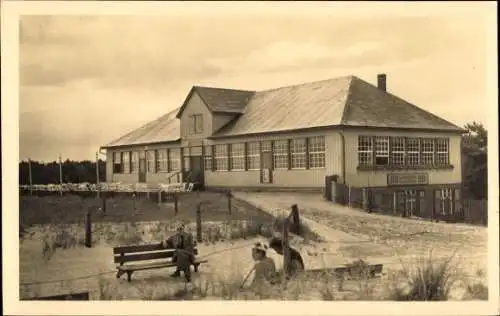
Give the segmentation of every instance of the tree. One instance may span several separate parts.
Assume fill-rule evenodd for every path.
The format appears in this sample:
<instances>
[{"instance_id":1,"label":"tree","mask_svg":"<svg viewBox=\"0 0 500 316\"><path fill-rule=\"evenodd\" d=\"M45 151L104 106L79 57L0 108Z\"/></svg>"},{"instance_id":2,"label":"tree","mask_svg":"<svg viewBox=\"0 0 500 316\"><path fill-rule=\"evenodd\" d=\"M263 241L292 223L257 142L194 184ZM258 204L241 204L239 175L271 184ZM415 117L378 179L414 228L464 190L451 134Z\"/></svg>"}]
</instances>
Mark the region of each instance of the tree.
<instances>
[{"instance_id":1,"label":"tree","mask_svg":"<svg viewBox=\"0 0 500 316\"><path fill-rule=\"evenodd\" d=\"M474 121L465 125L464 127L466 131L462 136L462 172L463 176L464 196L477 199L486 199L487 197L488 178L487 163L487 131L482 123Z\"/></svg>"}]
</instances>

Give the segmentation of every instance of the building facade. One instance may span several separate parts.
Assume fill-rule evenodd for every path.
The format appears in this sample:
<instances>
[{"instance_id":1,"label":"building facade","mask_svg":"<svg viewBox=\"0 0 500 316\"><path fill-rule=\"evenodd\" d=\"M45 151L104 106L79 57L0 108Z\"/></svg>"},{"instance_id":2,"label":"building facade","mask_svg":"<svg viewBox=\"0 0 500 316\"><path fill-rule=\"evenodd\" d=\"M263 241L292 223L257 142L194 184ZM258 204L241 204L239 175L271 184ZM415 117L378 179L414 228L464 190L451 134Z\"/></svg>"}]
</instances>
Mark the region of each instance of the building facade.
<instances>
[{"instance_id":1,"label":"building facade","mask_svg":"<svg viewBox=\"0 0 500 316\"><path fill-rule=\"evenodd\" d=\"M404 195L404 203L441 192L443 196L457 197L461 181L461 140L462 129L386 91L386 75L379 75L377 87L354 76L337 78L258 92L193 86L181 107L103 147L107 152L107 181L130 183L143 182L152 184L185 181L197 182L208 188L254 189L325 190L325 176L337 175L337 182L353 187L383 190L393 196Z\"/></svg>"}]
</instances>

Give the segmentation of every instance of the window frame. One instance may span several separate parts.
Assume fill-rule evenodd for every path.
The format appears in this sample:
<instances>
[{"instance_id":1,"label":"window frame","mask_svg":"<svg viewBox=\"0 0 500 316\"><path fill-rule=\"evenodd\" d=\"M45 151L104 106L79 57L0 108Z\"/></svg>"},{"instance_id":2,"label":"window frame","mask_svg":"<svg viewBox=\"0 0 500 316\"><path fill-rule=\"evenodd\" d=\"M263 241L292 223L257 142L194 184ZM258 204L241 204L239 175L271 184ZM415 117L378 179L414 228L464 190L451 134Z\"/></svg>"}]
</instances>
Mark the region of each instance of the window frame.
<instances>
[{"instance_id":1,"label":"window frame","mask_svg":"<svg viewBox=\"0 0 500 316\"><path fill-rule=\"evenodd\" d=\"M155 152L156 159L155 160L155 168L156 173L162 173L167 172L169 171L168 162L168 153L169 149L156 149Z\"/></svg>"},{"instance_id":2,"label":"window frame","mask_svg":"<svg viewBox=\"0 0 500 316\"><path fill-rule=\"evenodd\" d=\"M389 153L390 151L389 163L392 167L393 166L400 168L405 166L406 164L406 138L402 136L396 136L390 138L390 146ZM400 159L399 163L396 163L396 157L399 157ZM396 143L400 143L396 145Z\"/></svg>"},{"instance_id":3,"label":"window frame","mask_svg":"<svg viewBox=\"0 0 500 316\"><path fill-rule=\"evenodd\" d=\"M445 138L436 138L435 141L435 165L440 166L444 166L449 164L450 155L449 154L449 139ZM440 157L444 154L445 159L442 161L440 161ZM439 145L444 145L444 151L439 149L441 149Z\"/></svg>"},{"instance_id":4,"label":"window frame","mask_svg":"<svg viewBox=\"0 0 500 316\"><path fill-rule=\"evenodd\" d=\"M130 173L133 174L138 174L139 170L139 152L137 151L131 151L130 154Z\"/></svg>"},{"instance_id":5,"label":"window frame","mask_svg":"<svg viewBox=\"0 0 500 316\"><path fill-rule=\"evenodd\" d=\"M123 173L123 165L121 152L117 151L116 151L112 153L113 159L113 174L119 174Z\"/></svg>"},{"instance_id":6,"label":"window frame","mask_svg":"<svg viewBox=\"0 0 500 316\"><path fill-rule=\"evenodd\" d=\"M246 156L247 170L260 170L261 168L260 162L261 158L261 146L259 141L254 141L256 142L247 142L247 154Z\"/></svg>"},{"instance_id":7,"label":"window frame","mask_svg":"<svg viewBox=\"0 0 500 316\"><path fill-rule=\"evenodd\" d=\"M421 143L420 138L416 137L408 137L406 143L406 165L409 167L416 167L421 165L421 159L420 155ZM414 160L409 158L411 157L415 157L415 153L417 158L415 164L409 162L412 161ZM416 141L416 149L412 147L415 144L409 144L414 141Z\"/></svg>"},{"instance_id":8,"label":"window frame","mask_svg":"<svg viewBox=\"0 0 500 316\"><path fill-rule=\"evenodd\" d=\"M274 140L272 144L273 154L273 169L278 170L288 170L289 168L289 155L289 141L285 139L285 140L280 139L282 140Z\"/></svg>"},{"instance_id":9,"label":"window frame","mask_svg":"<svg viewBox=\"0 0 500 316\"><path fill-rule=\"evenodd\" d=\"M424 166L433 166L435 163L435 140L432 138L425 137L427 138L422 138L421 143L421 164ZM426 158L428 158L431 157L430 163L428 163ZM427 148L426 149L426 145L430 146L431 149ZM428 142L427 144L425 143Z\"/></svg>"},{"instance_id":10,"label":"window frame","mask_svg":"<svg viewBox=\"0 0 500 316\"><path fill-rule=\"evenodd\" d=\"M366 167L370 167L374 165L374 141L372 136L364 135L359 135L358 138L358 166ZM368 159L366 163L362 163L362 161L361 157L364 157L360 154L365 154ZM366 142L363 140L367 140Z\"/></svg>"},{"instance_id":11,"label":"window frame","mask_svg":"<svg viewBox=\"0 0 500 316\"><path fill-rule=\"evenodd\" d=\"M203 157L204 163L204 170L207 171L212 171L213 169L213 162L212 151L212 147L211 145L207 145L205 146L204 147L204 159Z\"/></svg>"},{"instance_id":12,"label":"window frame","mask_svg":"<svg viewBox=\"0 0 500 316\"><path fill-rule=\"evenodd\" d=\"M216 144L214 148L214 153L215 171L220 172L225 172L229 171L229 153L227 144ZM225 166L222 169L221 166Z\"/></svg>"},{"instance_id":13,"label":"window frame","mask_svg":"<svg viewBox=\"0 0 500 316\"><path fill-rule=\"evenodd\" d=\"M289 144L290 160L290 166L289 166L291 170L305 170L307 167L307 138L296 138L290 140Z\"/></svg>"},{"instance_id":14,"label":"window frame","mask_svg":"<svg viewBox=\"0 0 500 316\"><path fill-rule=\"evenodd\" d=\"M131 173L130 158L130 152L128 151L123 151L122 153L121 151L122 169L122 173L127 174Z\"/></svg>"},{"instance_id":15,"label":"window frame","mask_svg":"<svg viewBox=\"0 0 500 316\"><path fill-rule=\"evenodd\" d=\"M181 170L181 148L169 148L167 154L168 168L168 172L180 172Z\"/></svg>"},{"instance_id":16,"label":"window frame","mask_svg":"<svg viewBox=\"0 0 500 316\"><path fill-rule=\"evenodd\" d=\"M326 167L326 145L324 136L316 136L308 138L307 146L308 146L307 150L308 158L307 156L308 162L308 169L321 169ZM314 157L318 158L319 156L320 165L314 165L313 161L315 161ZM319 142L315 142L314 140L319 140Z\"/></svg>"},{"instance_id":17,"label":"window frame","mask_svg":"<svg viewBox=\"0 0 500 316\"><path fill-rule=\"evenodd\" d=\"M245 171L245 143L234 143L230 145L229 158L230 163L229 170L232 171ZM235 162L236 160L242 166L239 168L234 168ZM236 147L239 150L235 150ZM237 155L234 154L236 153Z\"/></svg>"}]
</instances>

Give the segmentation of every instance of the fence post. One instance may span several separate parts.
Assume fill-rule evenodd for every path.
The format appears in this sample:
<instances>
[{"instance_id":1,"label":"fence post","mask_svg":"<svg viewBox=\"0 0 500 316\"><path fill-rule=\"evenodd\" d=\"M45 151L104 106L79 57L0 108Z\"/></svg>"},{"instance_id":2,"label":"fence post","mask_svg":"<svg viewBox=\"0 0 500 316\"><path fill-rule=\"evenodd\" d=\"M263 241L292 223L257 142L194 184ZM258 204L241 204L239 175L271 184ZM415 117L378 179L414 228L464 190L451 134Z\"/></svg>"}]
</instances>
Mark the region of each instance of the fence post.
<instances>
[{"instance_id":1,"label":"fence post","mask_svg":"<svg viewBox=\"0 0 500 316\"><path fill-rule=\"evenodd\" d=\"M284 285L289 272L290 262L289 240L288 228L289 230L289 217L286 217L283 224L282 239L282 244L284 261L283 262L283 274L282 276L283 280L282 280Z\"/></svg>"},{"instance_id":2,"label":"fence post","mask_svg":"<svg viewBox=\"0 0 500 316\"><path fill-rule=\"evenodd\" d=\"M202 230L201 211L201 203L198 203L196 211L196 228L197 242L201 243L202 241Z\"/></svg>"},{"instance_id":3,"label":"fence post","mask_svg":"<svg viewBox=\"0 0 500 316\"><path fill-rule=\"evenodd\" d=\"M175 215L179 214L178 213L178 193L176 193L178 192L174 193L174 205Z\"/></svg>"},{"instance_id":4,"label":"fence post","mask_svg":"<svg viewBox=\"0 0 500 316\"><path fill-rule=\"evenodd\" d=\"M158 204L161 205L162 201L162 189L160 188L158 192Z\"/></svg>"},{"instance_id":5,"label":"fence post","mask_svg":"<svg viewBox=\"0 0 500 316\"><path fill-rule=\"evenodd\" d=\"M106 214L106 209L107 205L106 200L106 194L104 194L104 191L101 195L102 210L104 214L105 212Z\"/></svg>"},{"instance_id":6,"label":"fence post","mask_svg":"<svg viewBox=\"0 0 500 316\"><path fill-rule=\"evenodd\" d=\"M85 215L85 245L87 248L91 248L92 246L92 226L91 215L90 211L87 211Z\"/></svg>"},{"instance_id":7,"label":"fence post","mask_svg":"<svg viewBox=\"0 0 500 316\"><path fill-rule=\"evenodd\" d=\"M351 208L351 187L352 186L348 185L348 207Z\"/></svg>"},{"instance_id":8,"label":"fence post","mask_svg":"<svg viewBox=\"0 0 500 316\"><path fill-rule=\"evenodd\" d=\"M368 212L368 207L369 209L368 202L368 192L367 188L362 188L362 206L364 211Z\"/></svg>"},{"instance_id":9,"label":"fence post","mask_svg":"<svg viewBox=\"0 0 500 316\"><path fill-rule=\"evenodd\" d=\"M293 220L293 232L298 235L300 235L300 220L298 206L297 204L293 204L291 207L291 216Z\"/></svg>"},{"instance_id":10,"label":"fence post","mask_svg":"<svg viewBox=\"0 0 500 316\"><path fill-rule=\"evenodd\" d=\"M228 199L228 214L231 215L232 213L232 204L231 206L232 200L231 202L232 195L230 190L229 189L226 193L226 195Z\"/></svg>"},{"instance_id":11,"label":"fence post","mask_svg":"<svg viewBox=\"0 0 500 316\"><path fill-rule=\"evenodd\" d=\"M136 195L134 191L132 194L133 209L135 213L136 210Z\"/></svg>"}]
</instances>

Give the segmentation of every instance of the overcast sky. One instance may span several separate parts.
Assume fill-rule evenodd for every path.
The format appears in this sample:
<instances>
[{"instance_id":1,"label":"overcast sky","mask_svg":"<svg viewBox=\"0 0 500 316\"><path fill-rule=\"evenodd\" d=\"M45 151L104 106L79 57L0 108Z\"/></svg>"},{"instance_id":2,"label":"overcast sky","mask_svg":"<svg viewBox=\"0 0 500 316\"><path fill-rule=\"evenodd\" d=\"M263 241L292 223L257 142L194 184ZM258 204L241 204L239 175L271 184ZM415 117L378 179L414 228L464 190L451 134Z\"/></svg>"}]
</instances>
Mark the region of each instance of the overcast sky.
<instances>
[{"instance_id":1,"label":"overcast sky","mask_svg":"<svg viewBox=\"0 0 500 316\"><path fill-rule=\"evenodd\" d=\"M400 16L381 12L365 15L338 14L342 9L319 7L316 15L312 10L302 16L284 11L260 15L250 10L240 10L238 14L172 14L159 16L22 16L20 27L20 159L55 160L59 153L69 159L94 159L97 148L180 105L193 85L259 90L353 74L375 84L377 73L387 73L389 91L421 107L460 125L473 120L486 121L486 46L487 40L485 18L475 10L416 16ZM337 10L335 16L325 15L327 10Z\"/></svg>"}]
</instances>

